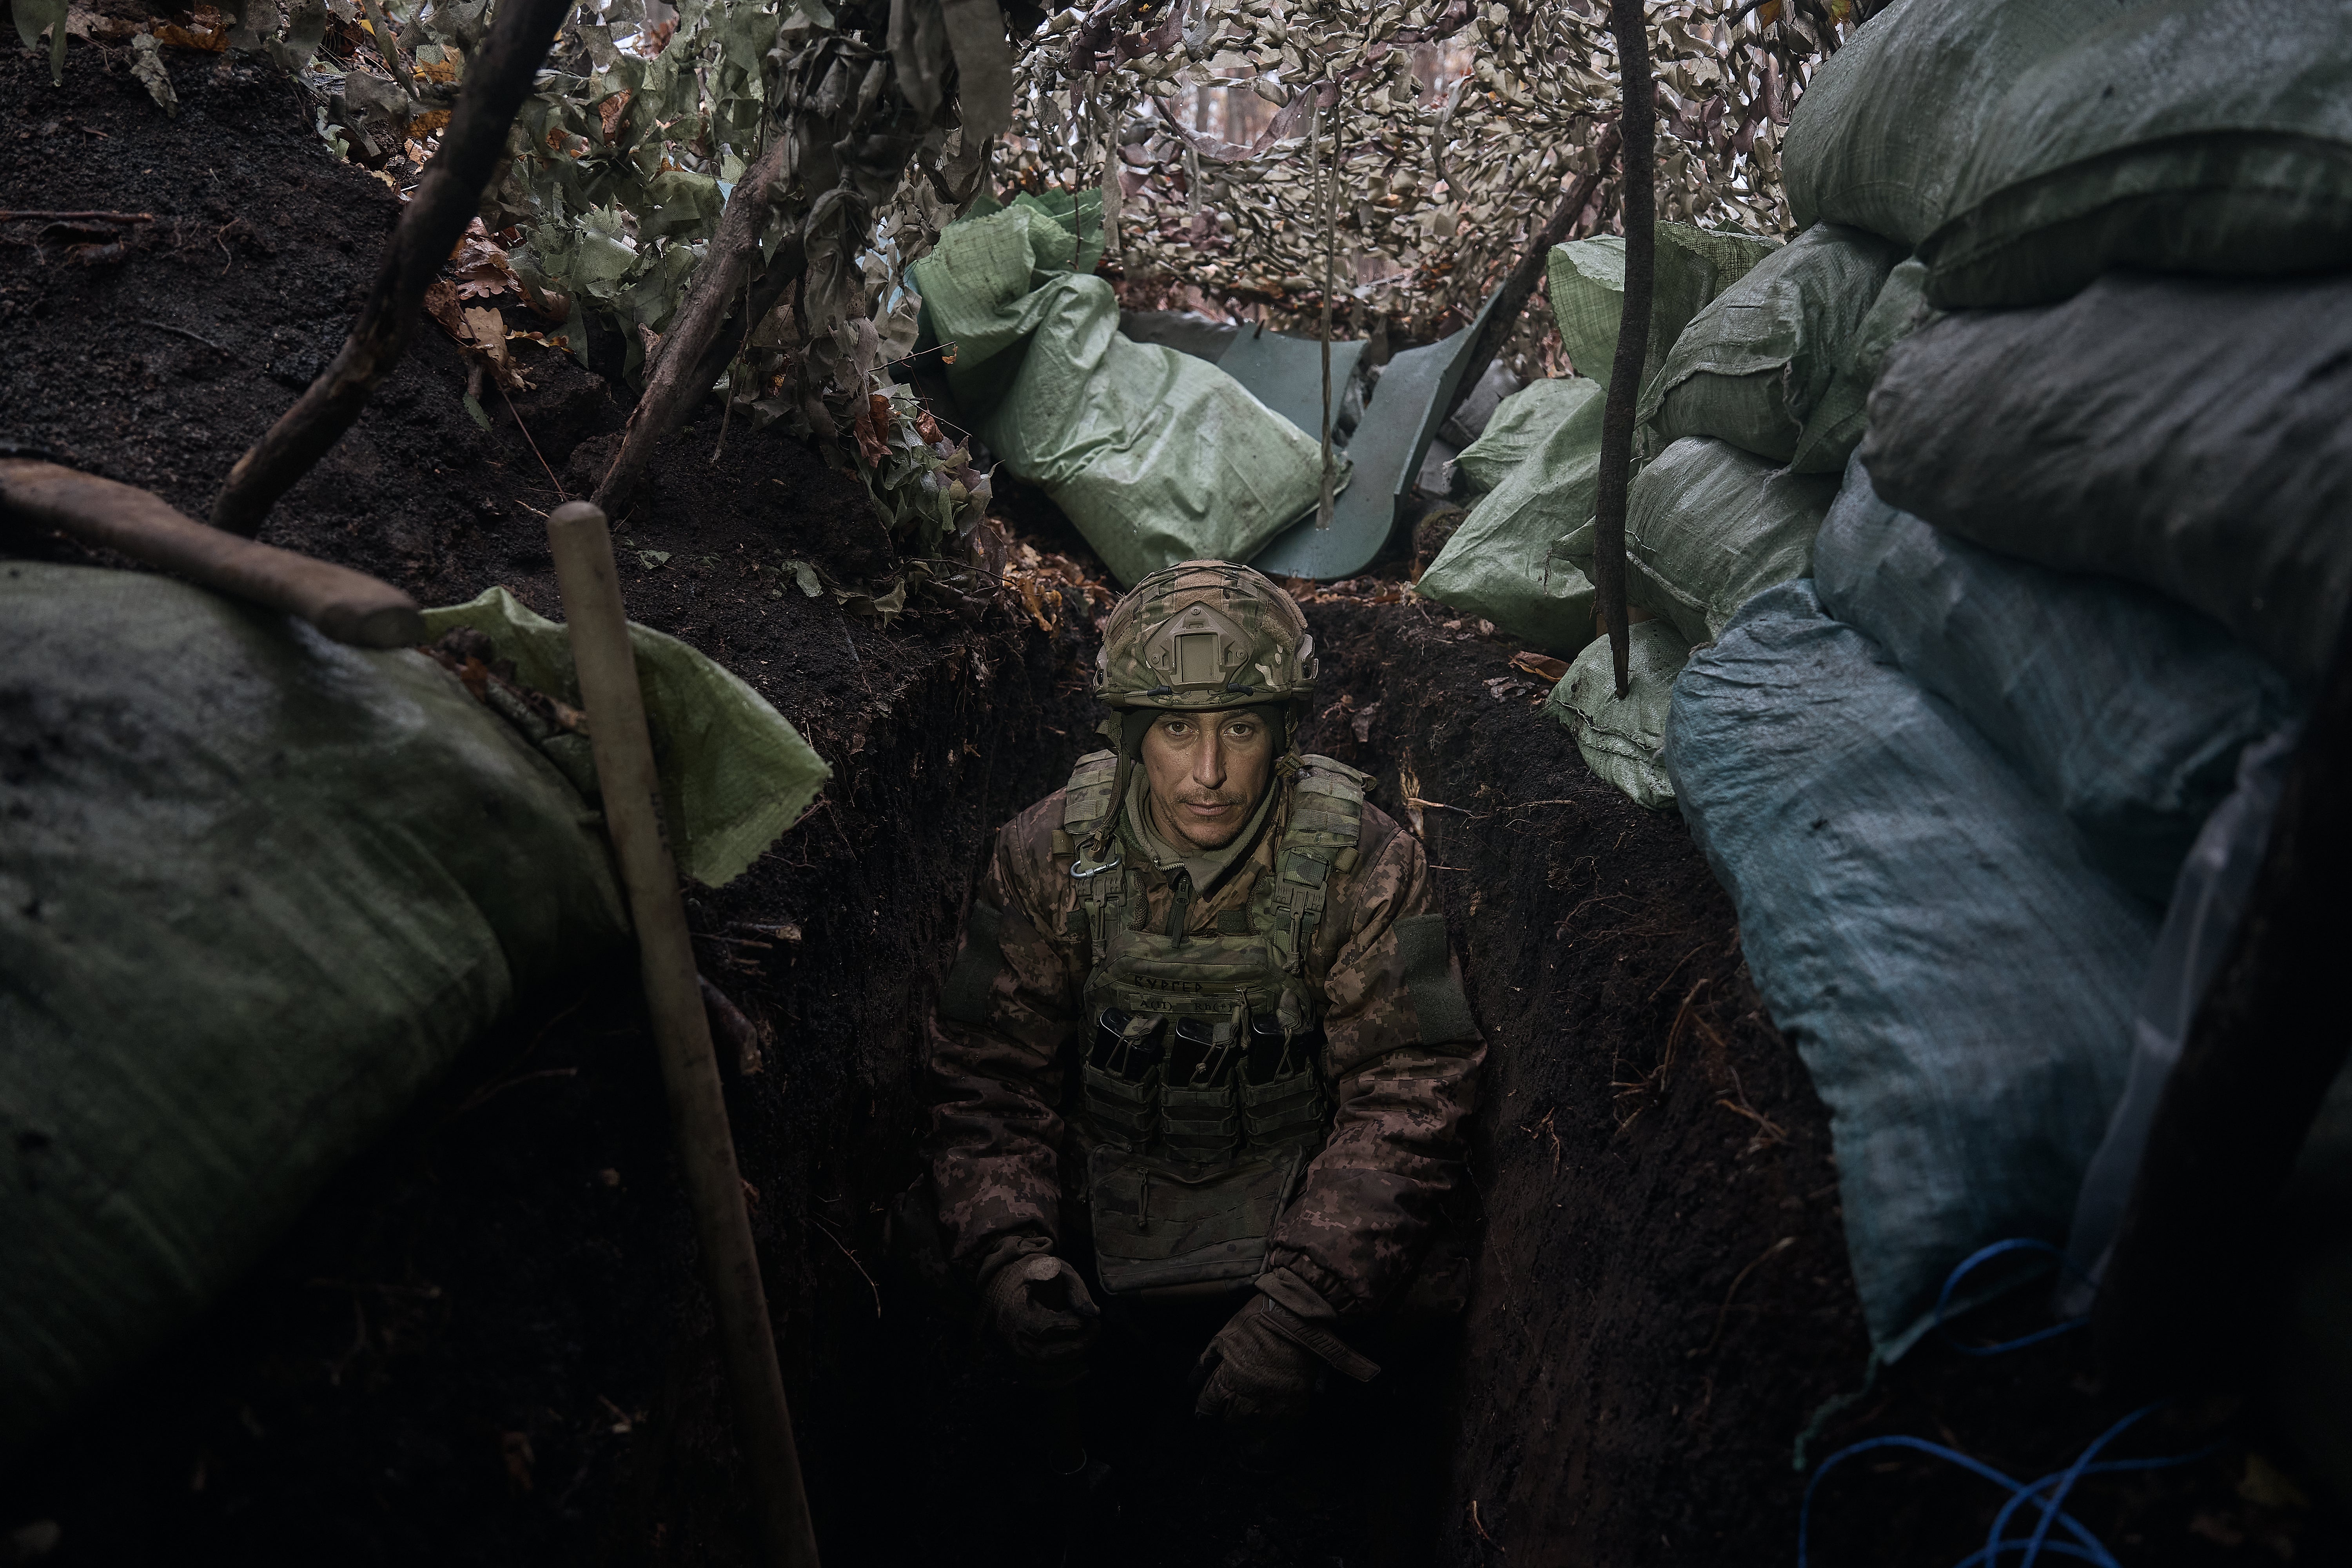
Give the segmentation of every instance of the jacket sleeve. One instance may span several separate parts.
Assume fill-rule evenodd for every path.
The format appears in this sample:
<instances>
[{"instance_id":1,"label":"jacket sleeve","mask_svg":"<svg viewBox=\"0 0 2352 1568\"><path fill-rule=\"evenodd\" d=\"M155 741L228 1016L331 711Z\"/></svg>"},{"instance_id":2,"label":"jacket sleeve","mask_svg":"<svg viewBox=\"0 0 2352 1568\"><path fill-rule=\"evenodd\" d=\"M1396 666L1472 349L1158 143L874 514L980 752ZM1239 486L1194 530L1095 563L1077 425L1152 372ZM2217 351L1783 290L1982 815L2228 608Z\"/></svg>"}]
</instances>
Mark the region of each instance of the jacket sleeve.
<instances>
[{"instance_id":1,"label":"jacket sleeve","mask_svg":"<svg viewBox=\"0 0 2352 1568\"><path fill-rule=\"evenodd\" d=\"M1357 1321L1379 1311L1416 1268L1445 1197L1464 1173L1464 1127L1474 1108L1484 1048L1467 1006L1420 843L1385 816L1365 809L1364 861L1333 893L1325 919L1337 945L1325 976L1325 1071L1337 1100L1332 1135L1310 1166L1300 1196L1278 1224L1263 1291L1307 1315Z\"/></svg>"},{"instance_id":2,"label":"jacket sleeve","mask_svg":"<svg viewBox=\"0 0 2352 1568\"><path fill-rule=\"evenodd\" d=\"M929 1018L932 1177L951 1259L982 1283L1013 1258L1051 1248L1058 1234L1061 1188L1057 1152L1062 1135L1063 1051L1076 1026L1084 974L1082 955L1064 931L1064 903L1075 907L1053 878L1051 837L1062 820L1059 791L1002 830L969 915L962 942Z\"/></svg>"}]
</instances>

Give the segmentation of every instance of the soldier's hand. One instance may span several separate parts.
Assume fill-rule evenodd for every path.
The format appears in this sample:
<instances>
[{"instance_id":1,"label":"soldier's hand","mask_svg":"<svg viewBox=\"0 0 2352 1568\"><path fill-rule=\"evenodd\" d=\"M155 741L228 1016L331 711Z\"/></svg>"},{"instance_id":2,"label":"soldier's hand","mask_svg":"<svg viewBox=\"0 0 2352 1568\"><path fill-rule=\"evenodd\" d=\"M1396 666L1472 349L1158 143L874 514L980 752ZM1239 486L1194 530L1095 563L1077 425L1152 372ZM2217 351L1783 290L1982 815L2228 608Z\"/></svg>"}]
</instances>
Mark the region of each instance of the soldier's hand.
<instances>
[{"instance_id":1,"label":"soldier's hand","mask_svg":"<svg viewBox=\"0 0 2352 1568\"><path fill-rule=\"evenodd\" d=\"M1254 1296L1206 1347L1193 1373L1197 1416L1223 1425L1244 1447L1245 1460L1271 1458L1266 1449L1296 1429L1308 1410L1321 1358L1282 1331L1278 1320L1284 1310L1264 1296Z\"/></svg>"},{"instance_id":2,"label":"soldier's hand","mask_svg":"<svg viewBox=\"0 0 2352 1568\"><path fill-rule=\"evenodd\" d=\"M1098 1332L1099 1312L1075 1268L1061 1259L1041 1253L1004 1266L991 1280L984 1297L984 1316L990 1334L1027 1376L1043 1384L1073 1381L1083 1373L1085 1358Z\"/></svg>"}]
</instances>

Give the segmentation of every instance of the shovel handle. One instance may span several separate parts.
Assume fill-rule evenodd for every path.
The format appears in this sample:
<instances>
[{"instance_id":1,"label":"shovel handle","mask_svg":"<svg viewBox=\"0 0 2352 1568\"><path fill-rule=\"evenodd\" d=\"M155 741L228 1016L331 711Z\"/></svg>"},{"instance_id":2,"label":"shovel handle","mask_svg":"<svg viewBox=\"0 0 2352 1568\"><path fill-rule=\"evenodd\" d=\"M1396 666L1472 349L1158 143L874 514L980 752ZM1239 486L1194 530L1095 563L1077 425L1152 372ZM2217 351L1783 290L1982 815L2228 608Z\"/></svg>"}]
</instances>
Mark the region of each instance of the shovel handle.
<instances>
[{"instance_id":1,"label":"shovel handle","mask_svg":"<svg viewBox=\"0 0 2352 1568\"><path fill-rule=\"evenodd\" d=\"M410 595L366 574L222 531L189 518L148 490L51 463L22 458L0 458L0 512L26 526L56 529L227 595L299 616L337 642L376 650L413 646L425 640L423 615Z\"/></svg>"},{"instance_id":2,"label":"shovel handle","mask_svg":"<svg viewBox=\"0 0 2352 1568\"><path fill-rule=\"evenodd\" d=\"M771 1321L674 859L662 833L656 767L605 515L589 502L571 502L550 514L548 530L607 825L638 936L643 981L681 1167L715 1311L747 1474L769 1561L776 1568L815 1568L818 1562Z\"/></svg>"}]
</instances>

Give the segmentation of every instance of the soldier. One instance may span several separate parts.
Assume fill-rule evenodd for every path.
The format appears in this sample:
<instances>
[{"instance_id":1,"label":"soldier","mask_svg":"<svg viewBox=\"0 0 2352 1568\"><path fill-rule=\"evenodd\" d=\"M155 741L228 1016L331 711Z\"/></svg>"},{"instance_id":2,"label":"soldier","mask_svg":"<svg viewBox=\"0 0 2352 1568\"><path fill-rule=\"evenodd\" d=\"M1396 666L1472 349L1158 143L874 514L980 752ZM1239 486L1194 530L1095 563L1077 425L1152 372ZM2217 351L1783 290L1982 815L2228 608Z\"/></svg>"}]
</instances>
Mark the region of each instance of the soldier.
<instances>
[{"instance_id":1,"label":"soldier","mask_svg":"<svg viewBox=\"0 0 2352 1568\"><path fill-rule=\"evenodd\" d=\"M1200 1416L1230 1424L1246 1449L1296 1426L1324 1368L1368 1381L1400 1327L1459 1312L1465 1268L1457 1254L1430 1258L1442 1201L1458 1182L1483 1047L1466 1005L1419 842L1363 799L1370 775L1294 747L1317 669L1304 616L1291 597L1255 570L1193 561L1146 576L1111 614L1097 679L1113 748L1080 758L1067 784L1002 829L932 1021L933 1180L950 1256L979 1289L984 1331L1036 1383L1068 1382L1081 1372L1097 1325L1097 1290L1119 1304L1230 1299L1236 1309L1193 1373Z\"/></svg>"}]
</instances>

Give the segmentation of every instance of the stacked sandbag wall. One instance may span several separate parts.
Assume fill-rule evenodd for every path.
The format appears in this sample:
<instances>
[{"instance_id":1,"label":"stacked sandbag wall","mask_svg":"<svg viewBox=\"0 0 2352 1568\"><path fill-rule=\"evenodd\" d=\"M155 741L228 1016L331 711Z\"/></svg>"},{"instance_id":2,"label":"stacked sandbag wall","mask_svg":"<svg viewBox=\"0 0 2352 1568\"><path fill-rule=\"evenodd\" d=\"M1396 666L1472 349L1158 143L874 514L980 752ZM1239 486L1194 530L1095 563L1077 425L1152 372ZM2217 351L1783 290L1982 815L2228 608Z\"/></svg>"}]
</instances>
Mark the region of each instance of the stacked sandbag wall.
<instances>
[{"instance_id":1,"label":"stacked sandbag wall","mask_svg":"<svg viewBox=\"0 0 2352 1568\"><path fill-rule=\"evenodd\" d=\"M1757 984L1832 1109L1852 1259L1878 1353L1900 1355L1929 1323L1947 1273L1977 1247L2013 1236L2062 1244L2093 1219L2111 1232L2162 1070L2211 963L2211 933L2179 934L2211 911L2221 823L2243 825L2291 745L2300 704L2336 658L2352 590L2352 0L2276 6L2258 0L2019 0L1969 7L1898 0L1821 67L1794 114L1783 159L1800 237L1695 318L1643 394L1643 413L1667 445L1636 480L1628 528L1629 594L1695 641L1662 736L1675 796L1738 906ZM1817 537L1787 518L1744 534L1730 497L1844 470ZM2352 1333L2342 1315L2298 1318L2312 1364L2344 1362ZM2291 1420L2314 1453L2352 1454L2344 1415ZM1689 591L1697 570L1718 576L1721 595ZM2076 1259L2096 1267L2100 1238L2082 1235Z\"/></svg>"}]
</instances>

